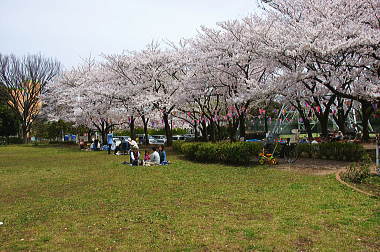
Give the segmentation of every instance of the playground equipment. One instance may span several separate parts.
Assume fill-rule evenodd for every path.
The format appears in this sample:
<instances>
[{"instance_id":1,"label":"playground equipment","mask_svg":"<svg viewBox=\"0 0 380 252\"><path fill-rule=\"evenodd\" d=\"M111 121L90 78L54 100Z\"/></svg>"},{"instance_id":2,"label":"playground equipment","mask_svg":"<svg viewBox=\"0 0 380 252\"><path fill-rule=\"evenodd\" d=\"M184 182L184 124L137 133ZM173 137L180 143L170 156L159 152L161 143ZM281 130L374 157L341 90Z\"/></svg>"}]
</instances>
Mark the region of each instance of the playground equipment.
<instances>
[{"instance_id":1,"label":"playground equipment","mask_svg":"<svg viewBox=\"0 0 380 252\"><path fill-rule=\"evenodd\" d=\"M293 106L289 105L283 104L281 108L278 113L276 120L271 132L275 134L282 134L286 133L287 127L288 129L291 123L294 126L295 123L299 131L305 131L304 123L297 110ZM361 122L357 117L359 110L360 105L356 103L358 102L352 101L354 104L351 109L347 117L346 126L349 131L357 133L362 131ZM314 115L309 118L312 131L319 123L315 115ZM334 119L332 114L329 115L329 120L332 124L334 129L338 130L339 128ZM373 132L373 127L369 121L369 130ZM337 110L336 107L332 107L333 112ZM344 105L346 110L348 105Z\"/></svg>"}]
</instances>

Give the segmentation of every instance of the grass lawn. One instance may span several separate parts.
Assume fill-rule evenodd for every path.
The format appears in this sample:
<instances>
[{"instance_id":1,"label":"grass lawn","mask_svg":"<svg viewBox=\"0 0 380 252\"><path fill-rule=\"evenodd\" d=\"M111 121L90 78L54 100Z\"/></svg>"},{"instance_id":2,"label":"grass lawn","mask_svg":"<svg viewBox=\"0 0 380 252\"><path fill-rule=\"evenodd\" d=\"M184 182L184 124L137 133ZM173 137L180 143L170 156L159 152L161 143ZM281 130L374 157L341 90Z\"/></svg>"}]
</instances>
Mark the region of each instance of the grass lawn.
<instances>
[{"instance_id":1,"label":"grass lawn","mask_svg":"<svg viewBox=\"0 0 380 252\"><path fill-rule=\"evenodd\" d=\"M0 148L0 221L4 223L0 228L0 251L28 250L73 251L115 250L124 251L166 250L173 251L211 250L276 251L380 251L380 201L355 192L336 182L334 175L316 176L259 167L242 167L191 163L169 154L169 159L175 164L159 167L133 167L120 164L126 157L109 155L104 152L84 152L68 147L55 147L9 146Z\"/></svg>"}]
</instances>

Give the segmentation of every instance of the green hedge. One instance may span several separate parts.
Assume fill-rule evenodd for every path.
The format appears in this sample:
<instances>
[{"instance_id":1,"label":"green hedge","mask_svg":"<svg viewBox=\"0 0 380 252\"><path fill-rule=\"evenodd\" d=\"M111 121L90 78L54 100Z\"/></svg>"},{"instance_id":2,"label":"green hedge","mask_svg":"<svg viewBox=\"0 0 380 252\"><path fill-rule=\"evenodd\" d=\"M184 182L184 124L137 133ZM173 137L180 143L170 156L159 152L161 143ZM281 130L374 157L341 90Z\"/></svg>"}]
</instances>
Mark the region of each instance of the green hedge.
<instances>
[{"instance_id":1,"label":"green hedge","mask_svg":"<svg viewBox=\"0 0 380 252\"><path fill-rule=\"evenodd\" d=\"M354 143L334 142L329 143L309 144L301 144L297 145L297 149L301 157L312 158L333 160L346 161L360 161L365 153L365 151L362 145Z\"/></svg>"},{"instance_id":2,"label":"green hedge","mask_svg":"<svg viewBox=\"0 0 380 252\"><path fill-rule=\"evenodd\" d=\"M217 163L234 164L241 165L248 164L250 161L255 160L262 149L262 144L258 143L241 142L229 143L200 143L178 142L173 143L173 149L177 152L184 154L187 159L203 162Z\"/></svg>"},{"instance_id":3,"label":"green hedge","mask_svg":"<svg viewBox=\"0 0 380 252\"><path fill-rule=\"evenodd\" d=\"M199 142L195 143L180 141L173 142L173 151L184 154L187 159L202 162L236 164L246 164L255 159L262 150L262 143L239 142L231 143L227 142L219 143L209 143ZM353 143L331 142L332 143L308 144L298 144L297 149L301 157L344 161L361 161L365 153L366 153L362 145ZM278 150L280 150L281 146L277 146Z\"/></svg>"},{"instance_id":4,"label":"green hedge","mask_svg":"<svg viewBox=\"0 0 380 252\"><path fill-rule=\"evenodd\" d=\"M23 139L22 138L14 137L7 137L9 138L4 137L0 137L0 144L21 144L23 143Z\"/></svg>"},{"instance_id":5,"label":"green hedge","mask_svg":"<svg viewBox=\"0 0 380 252\"><path fill-rule=\"evenodd\" d=\"M181 153L181 148L182 144L186 143L184 142L186 141L173 141L172 146L174 151L180 153Z\"/></svg>"}]
</instances>

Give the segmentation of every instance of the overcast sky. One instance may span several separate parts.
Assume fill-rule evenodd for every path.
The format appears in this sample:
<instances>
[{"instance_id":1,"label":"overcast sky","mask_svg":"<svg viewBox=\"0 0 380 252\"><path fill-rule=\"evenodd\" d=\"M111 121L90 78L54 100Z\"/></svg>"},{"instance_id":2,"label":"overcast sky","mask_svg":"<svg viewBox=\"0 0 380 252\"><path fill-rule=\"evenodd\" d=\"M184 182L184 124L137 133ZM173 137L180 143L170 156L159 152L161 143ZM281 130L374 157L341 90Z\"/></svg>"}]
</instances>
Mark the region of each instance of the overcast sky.
<instances>
[{"instance_id":1,"label":"overcast sky","mask_svg":"<svg viewBox=\"0 0 380 252\"><path fill-rule=\"evenodd\" d=\"M255 11L256 0L0 0L0 31L1 36L0 43L1 53L21 55L32 53L42 53L43 55L56 58L62 62L67 69L81 62L81 57L86 59L90 55L95 57L102 53L118 53L124 50L137 50L143 48L149 41L166 39L177 42L180 38L189 38L195 34L200 25L214 26L216 22L237 18L241 18Z\"/></svg>"}]
</instances>

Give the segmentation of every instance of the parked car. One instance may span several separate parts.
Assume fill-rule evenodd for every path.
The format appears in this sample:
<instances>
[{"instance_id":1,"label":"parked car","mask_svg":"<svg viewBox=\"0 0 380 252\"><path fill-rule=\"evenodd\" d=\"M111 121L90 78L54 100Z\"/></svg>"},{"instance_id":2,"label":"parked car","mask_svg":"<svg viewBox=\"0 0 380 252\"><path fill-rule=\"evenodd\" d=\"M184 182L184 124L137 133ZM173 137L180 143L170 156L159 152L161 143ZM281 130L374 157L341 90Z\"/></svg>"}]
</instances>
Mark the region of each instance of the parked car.
<instances>
[{"instance_id":1,"label":"parked car","mask_svg":"<svg viewBox=\"0 0 380 252\"><path fill-rule=\"evenodd\" d=\"M151 144L165 144L167 141L166 136L162 135L152 135L152 136L154 139Z\"/></svg>"},{"instance_id":2,"label":"parked car","mask_svg":"<svg viewBox=\"0 0 380 252\"><path fill-rule=\"evenodd\" d=\"M195 138L195 135L193 134L185 134L183 136L185 141L186 140L191 140Z\"/></svg>"},{"instance_id":3,"label":"parked car","mask_svg":"<svg viewBox=\"0 0 380 252\"><path fill-rule=\"evenodd\" d=\"M173 136L172 137L173 141L184 140L185 140L185 139L184 135L175 135Z\"/></svg>"},{"instance_id":4,"label":"parked car","mask_svg":"<svg viewBox=\"0 0 380 252\"><path fill-rule=\"evenodd\" d=\"M153 136L149 135L148 138L149 145L150 144L159 144Z\"/></svg>"}]
</instances>

